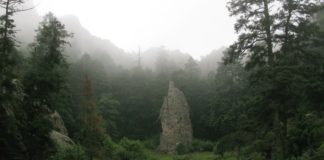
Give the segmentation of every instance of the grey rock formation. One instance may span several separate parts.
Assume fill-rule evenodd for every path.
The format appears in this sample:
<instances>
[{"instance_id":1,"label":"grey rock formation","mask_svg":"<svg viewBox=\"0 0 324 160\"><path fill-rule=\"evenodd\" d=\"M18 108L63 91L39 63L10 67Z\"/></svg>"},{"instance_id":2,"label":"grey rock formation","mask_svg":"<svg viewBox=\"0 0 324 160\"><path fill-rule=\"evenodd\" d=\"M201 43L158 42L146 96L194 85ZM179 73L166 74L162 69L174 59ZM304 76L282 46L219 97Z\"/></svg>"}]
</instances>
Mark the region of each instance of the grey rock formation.
<instances>
[{"instance_id":1,"label":"grey rock formation","mask_svg":"<svg viewBox=\"0 0 324 160\"><path fill-rule=\"evenodd\" d=\"M54 130L64 135L68 136L68 132L66 128L63 120L60 115L56 110L54 113L50 115L50 119L53 126Z\"/></svg>"},{"instance_id":2,"label":"grey rock formation","mask_svg":"<svg viewBox=\"0 0 324 160\"><path fill-rule=\"evenodd\" d=\"M160 117L162 128L162 133L160 139L160 144L158 150L162 152L169 153L176 153L177 145L182 144L186 148L190 148L191 146L193 136L192 133L192 129L190 117L190 108L183 93L175 87L173 82L171 81L169 85L168 94L165 98L160 112Z\"/></svg>"},{"instance_id":3,"label":"grey rock formation","mask_svg":"<svg viewBox=\"0 0 324 160\"><path fill-rule=\"evenodd\" d=\"M54 113L49 116L49 118L53 126L53 130L51 131L49 136L50 136L51 139L57 147L58 148L66 148L71 146L74 144L73 140L69 137L68 136L68 132L64 124L64 122L60 115L56 110Z\"/></svg>"},{"instance_id":4,"label":"grey rock formation","mask_svg":"<svg viewBox=\"0 0 324 160\"><path fill-rule=\"evenodd\" d=\"M52 141L53 141L57 148L66 148L70 147L75 144L74 143L73 140L69 137L61 133L54 130L53 129L50 133L50 137Z\"/></svg>"}]
</instances>

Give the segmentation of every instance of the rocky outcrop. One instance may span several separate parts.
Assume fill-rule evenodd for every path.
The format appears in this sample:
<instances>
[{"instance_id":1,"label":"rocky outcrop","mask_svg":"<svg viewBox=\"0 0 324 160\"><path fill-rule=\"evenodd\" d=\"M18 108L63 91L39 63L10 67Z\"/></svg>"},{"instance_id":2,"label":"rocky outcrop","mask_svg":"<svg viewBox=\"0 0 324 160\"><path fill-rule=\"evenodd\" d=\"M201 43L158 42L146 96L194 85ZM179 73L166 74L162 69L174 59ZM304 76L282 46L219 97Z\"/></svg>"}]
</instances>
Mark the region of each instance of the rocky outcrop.
<instances>
[{"instance_id":1,"label":"rocky outcrop","mask_svg":"<svg viewBox=\"0 0 324 160\"><path fill-rule=\"evenodd\" d=\"M192 133L192 129L190 117L190 108L183 93L175 87L174 83L171 81L169 85L168 94L165 98L160 112L160 117L162 128L162 133L160 139L160 144L158 150L162 152L169 153L176 153L177 146L180 144L186 148L190 148L191 146L193 136Z\"/></svg>"},{"instance_id":2,"label":"rocky outcrop","mask_svg":"<svg viewBox=\"0 0 324 160\"><path fill-rule=\"evenodd\" d=\"M50 119L53 126L53 129L58 132L64 135L68 136L68 132L66 128L63 120L60 115L56 110L54 113L50 115Z\"/></svg>"},{"instance_id":3,"label":"rocky outcrop","mask_svg":"<svg viewBox=\"0 0 324 160\"><path fill-rule=\"evenodd\" d=\"M51 139L58 148L66 148L70 147L75 144L74 143L73 140L69 137L61 133L54 130L53 129L50 133L50 137Z\"/></svg>"},{"instance_id":4,"label":"rocky outcrop","mask_svg":"<svg viewBox=\"0 0 324 160\"><path fill-rule=\"evenodd\" d=\"M68 132L64 124L64 122L60 115L56 110L54 113L49 116L49 118L53 126L53 130L50 133L50 137L51 139L58 148L64 148L72 146L74 144L73 140L69 137L68 136Z\"/></svg>"}]
</instances>

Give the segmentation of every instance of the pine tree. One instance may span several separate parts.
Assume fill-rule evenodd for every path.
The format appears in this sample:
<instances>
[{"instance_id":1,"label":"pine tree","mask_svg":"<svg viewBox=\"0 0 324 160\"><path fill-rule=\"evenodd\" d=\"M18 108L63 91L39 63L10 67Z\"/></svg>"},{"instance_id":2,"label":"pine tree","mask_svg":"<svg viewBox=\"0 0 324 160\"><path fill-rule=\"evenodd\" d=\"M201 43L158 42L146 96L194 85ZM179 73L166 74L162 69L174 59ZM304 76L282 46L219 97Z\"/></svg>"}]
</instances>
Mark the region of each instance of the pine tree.
<instances>
[{"instance_id":1,"label":"pine tree","mask_svg":"<svg viewBox=\"0 0 324 160\"><path fill-rule=\"evenodd\" d=\"M105 122L105 127L109 133L109 135L113 137L117 137L118 132L117 130L117 126L116 122L119 115L120 103L118 100L114 99L112 95L110 94L104 94L102 95L101 95L98 101L98 106L101 113Z\"/></svg>"},{"instance_id":2,"label":"pine tree","mask_svg":"<svg viewBox=\"0 0 324 160\"><path fill-rule=\"evenodd\" d=\"M257 94L263 98L258 104L272 111L264 117L272 116L273 121L270 127L275 134L275 138L272 158L280 160L287 158L287 122L290 115L298 104L294 99L300 99L302 92L297 86L302 82L292 78L292 75L298 73L296 69L302 63L307 61L303 57L310 53L307 49L312 43L318 32L318 30L312 18L316 12L320 9L319 3L314 0L302 0L298 1L288 0L231 0L228 7L232 16L239 16L235 28L236 32L240 34L237 42L233 44L224 59L225 62L235 62L237 58L246 60L246 68L253 70L254 74L250 77L254 87L258 90ZM290 89L295 87L295 92Z\"/></svg>"},{"instance_id":3,"label":"pine tree","mask_svg":"<svg viewBox=\"0 0 324 160\"><path fill-rule=\"evenodd\" d=\"M52 13L48 13L50 14L45 15L44 20L40 24L35 38L35 42L31 44L33 50L31 54L30 63L30 69L25 78L26 90L28 97L35 103L39 103L38 106L45 106L53 110L57 109L55 105L56 97L59 92L66 87L67 79L68 65L64 56L63 53L65 46L68 45L67 38L73 36L65 30L65 26L60 22L57 19Z\"/></svg>"},{"instance_id":4,"label":"pine tree","mask_svg":"<svg viewBox=\"0 0 324 160\"><path fill-rule=\"evenodd\" d=\"M189 57L189 58L186 64L185 65L185 71L187 74L189 79L194 80L195 80L199 79L200 75L200 72L198 64L192 57Z\"/></svg>"},{"instance_id":5,"label":"pine tree","mask_svg":"<svg viewBox=\"0 0 324 160\"><path fill-rule=\"evenodd\" d=\"M60 22L57 19L51 12L45 16L38 29L35 41L32 45L33 50L31 54L31 58L29 59L30 65L24 78L25 91L26 95L25 106L24 108L27 115L27 119L28 123L25 127L25 142L28 146L28 154L31 159L44 159L48 156L52 148L51 142L49 139L49 133L52 129L51 123L49 121L46 117L54 111L58 109L57 107L58 101L62 101L61 92L66 89L66 77L68 69L68 65L63 55L64 46L69 43L65 39L71 36L65 29L64 25Z\"/></svg>"},{"instance_id":6,"label":"pine tree","mask_svg":"<svg viewBox=\"0 0 324 160\"><path fill-rule=\"evenodd\" d=\"M105 135L105 130L102 116L99 113L99 111L96 104L96 100L94 94L92 83L88 76L85 76L84 81L83 98L82 102L80 106L80 113L79 117L81 125L80 131L78 134L78 138L81 143L81 144L85 146L88 154L89 154L91 159L97 158L102 156L102 148L103 142Z\"/></svg>"},{"instance_id":7,"label":"pine tree","mask_svg":"<svg viewBox=\"0 0 324 160\"><path fill-rule=\"evenodd\" d=\"M20 59L19 55L15 47L16 45L15 32L16 34L15 26L13 18L14 14L22 10L20 8L23 3L23 0L5 0L0 2L0 8L4 9L3 13L0 17L0 126L1 130L0 135L0 159L23 159L25 156L25 146L22 142L22 136L20 132L21 126L23 121L24 115L21 108L21 104L23 100L23 95L22 86L18 74L18 63Z\"/></svg>"}]
</instances>

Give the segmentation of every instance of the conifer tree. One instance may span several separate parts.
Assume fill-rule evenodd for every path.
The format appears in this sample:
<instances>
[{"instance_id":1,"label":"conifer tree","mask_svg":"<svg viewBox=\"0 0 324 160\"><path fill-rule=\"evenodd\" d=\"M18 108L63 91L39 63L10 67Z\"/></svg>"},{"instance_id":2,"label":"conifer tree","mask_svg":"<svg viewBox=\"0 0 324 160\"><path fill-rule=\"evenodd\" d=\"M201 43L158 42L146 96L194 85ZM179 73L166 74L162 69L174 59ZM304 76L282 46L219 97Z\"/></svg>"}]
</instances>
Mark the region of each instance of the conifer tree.
<instances>
[{"instance_id":1,"label":"conifer tree","mask_svg":"<svg viewBox=\"0 0 324 160\"><path fill-rule=\"evenodd\" d=\"M31 99L35 102L41 103L46 106L53 110L57 109L53 105L55 102L54 95L58 93L65 87L66 83L66 78L68 67L66 60L63 53L65 46L69 44L66 39L73 36L65 30L65 26L60 22L57 19L52 13L48 13L50 14L45 15L44 20L40 24L35 38L35 42L31 44L33 49L30 60L31 67L25 81L28 94Z\"/></svg>"},{"instance_id":2,"label":"conifer tree","mask_svg":"<svg viewBox=\"0 0 324 160\"><path fill-rule=\"evenodd\" d=\"M62 90L66 90L66 77L68 69L68 65L63 55L64 46L69 43L65 39L71 36L65 29L64 25L60 22L57 19L51 12L50 14L45 15L44 19L40 24L35 38L35 42L30 45L33 49L30 59L29 58L30 65L24 78L25 91L26 95L24 106L25 112L27 115L27 119L28 123L25 127L25 142L28 146L28 154L31 159L44 159L49 156L49 153L53 147L49 138L49 132L53 129L47 117L57 108L57 103L63 99L61 94Z\"/></svg>"},{"instance_id":3,"label":"conifer tree","mask_svg":"<svg viewBox=\"0 0 324 160\"><path fill-rule=\"evenodd\" d=\"M103 142L105 135L105 130L102 116L99 113L99 111L96 104L96 100L94 94L92 83L88 76L85 76L84 81L83 91L82 96L83 94L83 99L80 105L80 113L79 118L81 125L80 131L78 134L78 138L82 145L86 146L86 150L89 155L91 159L97 158L102 156L102 148Z\"/></svg>"},{"instance_id":4,"label":"conifer tree","mask_svg":"<svg viewBox=\"0 0 324 160\"><path fill-rule=\"evenodd\" d=\"M239 17L235 25L235 29L239 36L238 41L232 45L224 60L226 62L235 62L235 58L244 59L246 68L253 70L254 74L251 74L250 79L258 90L257 95L263 97L256 104L271 110L270 114L265 115L264 117L272 116L273 123L270 126L275 135L272 157L273 159L282 160L287 158L287 126L288 118L298 104L294 99L300 99L303 90L296 90L292 93L291 88L297 86L300 81L296 81L290 76L297 71L296 67L306 60L301 58L308 54L307 48L311 45L314 38L317 34L318 30L312 18L317 11L321 8L317 0L301 0L297 1L291 0L231 0L228 7L231 15ZM292 85L294 80L296 85Z\"/></svg>"},{"instance_id":5,"label":"conifer tree","mask_svg":"<svg viewBox=\"0 0 324 160\"><path fill-rule=\"evenodd\" d=\"M119 115L120 106L120 102L118 100L114 99L112 95L110 94L105 94L101 95L98 101L98 107L102 116L105 121L105 127L109 133L109 135L113 137L117 137L118 132L117 130L118 128L116 122Z\"/></svg>"},{"instance_id":6,"label":"conifer tree","mask_svg":"<svg viewBox=\"0 0 324 160\"><path fill-rule=\"evenodd\" d=\"M16 12L22 11L21 8L23 1L21 0L4 0L0 2L0 8L4 10L0 16L0 126L1 130L0 135L0 159L23 159L25 156L25 146L22 142L22 136L20 132L21 126L23 121L24 115L21 108L21 104L23 100L23 95L22 86L18 74L18 63L20 59L19 55L15 47L17 45L16 41L15 36L16 31L13 17Z\"/></svg>"}]
</instances>

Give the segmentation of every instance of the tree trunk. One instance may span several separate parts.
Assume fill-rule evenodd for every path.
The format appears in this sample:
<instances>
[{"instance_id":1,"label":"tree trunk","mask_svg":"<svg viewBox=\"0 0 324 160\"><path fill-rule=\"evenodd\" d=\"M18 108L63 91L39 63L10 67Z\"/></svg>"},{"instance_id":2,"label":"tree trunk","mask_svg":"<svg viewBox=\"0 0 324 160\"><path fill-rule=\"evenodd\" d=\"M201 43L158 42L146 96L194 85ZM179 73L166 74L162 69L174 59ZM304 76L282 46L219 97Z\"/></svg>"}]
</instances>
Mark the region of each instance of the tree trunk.
<instances>
[{"instance_id":1,"label":"tree trunk","mask_svg":"<svg viewBox=\"0 0 324 160\"><path fill-rule=\"evenodd\" d=\"M274 151L272 158L274 160L284 160L285 158L285 152L284 141L282 129L283 128L281 124L279 109L276 105L276 107L274 115L274 120L273 124L275 137L275 143L273 147L273 153Z\"/></svg>"},{"instance_id":2,"label":"tree trunk","mask_svg":"<svg viewBox=\"0 0 324 160\"><path fill-rule=\"evenodd\" d=\"M3 50L4 54L7 54L9 52L8 49L8 36L9 20L9 8L10 0L7 0L5 9L6 9L5 15L4 34L4 38L3 36L4 41L3 44L4 42Z\"/></svg>"},{"instance_id":3,"label":"tree trunk","mask_svg":"<svg viewBox=\"0 0 324 160\"><path fill-rule=\"evenodd\" d=\"M274 147L273 160L284 160L285 156L284 146L283 129L281 122L280 111L280 109L278 105L275 106L275 108L273 122L273 128L275 135L275 143ZM267 45L267 50L268 66L273 67L274 65L275 60L275 56L273 50L273 37L271 31L271 24L272 24L270 15L269 10L269 4L268 0L263 0L264 13L264 25L266 36L265 40Z\"/></svg>"},{"instance_id":4,"label":"tree trunk","mask_svg":"<svg viewBox=\"0 0 324 160\"><path fill-rule=\"evenodd\" d=\"M274 61L273 47L272 40L271 25L271 21L269 11L268 0L263 0L264 10L264 16L265 20L263 21L265 21L264 28L265 26L266 37L267 51L268 65L271 66L273 65Z\"/></svg>"},{"instance_id":5,"label":"tree trunk","mask_svg":"<svg viewBox=\"0 0 324 160\"><path fill-rule=\"evenodd\" d=\"M289 27L291 19L292 14L292 10L291 5L292 1L290 0L288 2L288 14L286 19L285 30L285 34L283 48L283 53L285 54L287 53L290 46L289 37L289 31L290 27Z\"/></svg>"}]
</instances>

